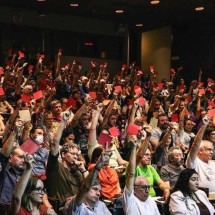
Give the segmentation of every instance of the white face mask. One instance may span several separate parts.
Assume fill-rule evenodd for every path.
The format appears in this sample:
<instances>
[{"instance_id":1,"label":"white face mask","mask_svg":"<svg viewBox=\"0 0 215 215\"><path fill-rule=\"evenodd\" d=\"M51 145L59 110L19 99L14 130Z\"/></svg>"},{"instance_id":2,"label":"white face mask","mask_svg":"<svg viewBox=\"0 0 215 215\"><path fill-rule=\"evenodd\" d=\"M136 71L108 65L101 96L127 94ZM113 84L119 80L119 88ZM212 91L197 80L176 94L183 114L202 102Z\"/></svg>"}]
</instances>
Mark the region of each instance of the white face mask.
<instances>
[{"instance_id":1,"label":"white face mask","mask_svg":"<svg viewBox=\"0 0 215 215\"><path fill-rule=\"evenodd\" d=\"M43 135L38 135L35 140L38 144L39 144L43 143L44 137L43 139Z\"/></svg>"}]
</instances>

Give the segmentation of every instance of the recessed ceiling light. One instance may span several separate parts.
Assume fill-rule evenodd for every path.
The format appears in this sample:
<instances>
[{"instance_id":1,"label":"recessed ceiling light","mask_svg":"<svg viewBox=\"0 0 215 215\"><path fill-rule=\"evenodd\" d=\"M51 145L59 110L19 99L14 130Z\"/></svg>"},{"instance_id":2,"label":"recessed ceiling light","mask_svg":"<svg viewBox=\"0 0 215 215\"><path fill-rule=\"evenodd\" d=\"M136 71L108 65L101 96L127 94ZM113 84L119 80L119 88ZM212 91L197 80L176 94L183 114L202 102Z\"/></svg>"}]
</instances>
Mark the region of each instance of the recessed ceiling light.
<instances>
[{"instance_id":1,"label":"recessed ceiling light","mask_svg":"<svg viewBox=\"0 0 215 215\"><path fill-rule=\"evenodd\" d=\"M119 9L114 12L118 13L124 13L124 11L120 9Z\"/></svg>"},{"instance_id":2,"label":"recessed ceiling light","mask_svg":"<svg viewBox=\"0 0 215 215\"><path fill-rule=\"evenodd\" d=\"M196 7L195 9L196 11L200 11L204 10L204 7L200 6L201 7Z\"/></svg>"},{"instance_id":3,"label":"recessed ceiling light","mask_svg":"<svg viewBox=\"0 0 215 215\"><path fill-rule=\"evenodd\" d=\"M36 0L39 2L45 2L47 0Z\"/></svg>"},{"instance_id":4,"label":"recessed ceiling light","mask_svg":"<svg viewBox=\"0 0 215 215\"><path fill-rule=\"evenodd\" d=\"M80 5L77 3L71 3L70 6L73 7L78 7Z\"/></svg>"},{"instance_id":5,"label":"recessed ceiling light","mask_svg":"<svg viewBox=\"0 0 215 215\"><path fill-rule=\"evenodd\" d=\"M139 23L140 24L136 24L136 27L143 27L143 24Z\"/></svg>"},{"instance_id":6,"label":"recessed ceiling light","mask_svg":"<svg viewBox=\"0 0 215 215\"><path fill-rule=\"evenodd\" d=\"M151 4L156 5L154 4L159 4L161 2L158 0L152 0L151 3Z\"/></svg>"}]
</instances>

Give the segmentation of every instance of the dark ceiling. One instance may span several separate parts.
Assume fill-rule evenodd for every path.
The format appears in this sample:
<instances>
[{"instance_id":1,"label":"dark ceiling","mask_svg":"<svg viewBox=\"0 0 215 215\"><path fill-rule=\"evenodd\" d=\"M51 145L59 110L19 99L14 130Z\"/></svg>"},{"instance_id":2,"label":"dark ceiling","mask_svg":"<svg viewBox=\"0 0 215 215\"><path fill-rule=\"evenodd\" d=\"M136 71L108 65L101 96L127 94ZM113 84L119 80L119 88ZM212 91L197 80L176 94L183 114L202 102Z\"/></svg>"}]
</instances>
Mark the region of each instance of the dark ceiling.
<instances>
[{"instance_id":1,"label":"dark ceiling","mask_svg":"<svg viewBox=\"0 0 215 215\"><path fill-rule=\"evenodd\" d=\"M139 23L143 23L142 31L154 28L171 24L174 25L182 25L187 23L191 23L200 25L209 24L215 24L215 0L160 0L160 3L156 5L153 5L149 2L152 0L47 0L44 2L38 2L35 0L1 0L1 5L20 8L26 8L39 11L43 10L46 14L51 13L66 14L71 15L75 15L99 19L105 20L109 20L113 21L127 25L129 29L134 29L136 28L135 24ZM204 6L205 10L198 12L194 11L195 6ZM73 8L68 5L73 2L79 2L79 7ZM116 14L115 11L117 9L123 9L125 13L121 14Z\"/></svg>"}]
</instances>

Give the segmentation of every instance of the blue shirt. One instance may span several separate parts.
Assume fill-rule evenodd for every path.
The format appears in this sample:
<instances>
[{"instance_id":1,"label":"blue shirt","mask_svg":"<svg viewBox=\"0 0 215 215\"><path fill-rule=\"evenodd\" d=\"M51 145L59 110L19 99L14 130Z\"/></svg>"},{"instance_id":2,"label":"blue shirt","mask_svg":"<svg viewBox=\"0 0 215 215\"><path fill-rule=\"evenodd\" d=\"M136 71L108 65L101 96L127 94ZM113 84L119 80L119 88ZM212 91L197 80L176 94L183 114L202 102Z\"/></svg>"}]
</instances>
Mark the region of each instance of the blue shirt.
<instances>
[{"instance_id":1,"label":"blue shirt","mask_svg":"<svg viewBox=\"0 0 215 215\"><path fill-rule=\"evenodd\" d=\"M12 168L8 163L9 157L5 157L1 152L0 154L0 205L9 205L11 201L13 191L15 186L22 174L21 172L19 173Z\"/></svg>"}]
</instances>

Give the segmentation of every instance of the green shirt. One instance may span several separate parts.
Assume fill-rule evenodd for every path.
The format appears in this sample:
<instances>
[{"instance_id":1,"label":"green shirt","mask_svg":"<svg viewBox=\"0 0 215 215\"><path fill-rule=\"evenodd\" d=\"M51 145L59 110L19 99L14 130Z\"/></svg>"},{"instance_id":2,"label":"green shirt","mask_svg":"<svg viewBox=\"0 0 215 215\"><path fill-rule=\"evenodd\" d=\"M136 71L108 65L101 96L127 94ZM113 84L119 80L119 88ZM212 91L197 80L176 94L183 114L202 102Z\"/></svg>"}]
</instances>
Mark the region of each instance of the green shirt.
<instances>
[{"instance_id":1,"label":"green shirt","mask_svg":"<svg viewBox=\"0 0 215 215\"><path fill-rule=\"evenodd\" d=\"M154 168L153 166L149 165L148 165L144 167L142 167L138 165L136 168L135 173L135 177L140 176L144 176L148 181L152 188L150 189L149 194L149 195L153 197L153 196L157 196L156 195L154 188L153 189L154 184L158 184L157 183L160 178L160 177L157 172Z\"/></svg>"}]
</instances>

